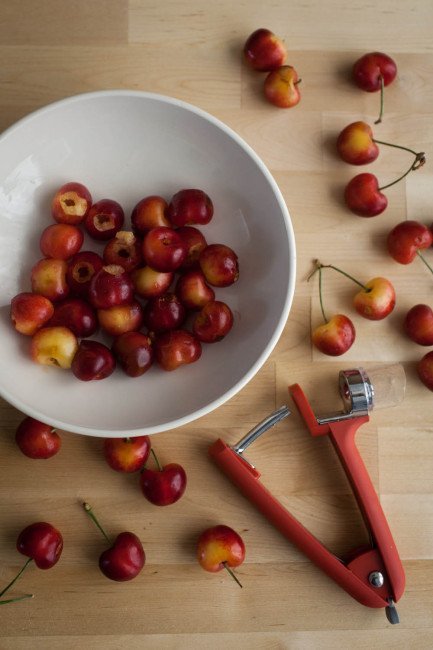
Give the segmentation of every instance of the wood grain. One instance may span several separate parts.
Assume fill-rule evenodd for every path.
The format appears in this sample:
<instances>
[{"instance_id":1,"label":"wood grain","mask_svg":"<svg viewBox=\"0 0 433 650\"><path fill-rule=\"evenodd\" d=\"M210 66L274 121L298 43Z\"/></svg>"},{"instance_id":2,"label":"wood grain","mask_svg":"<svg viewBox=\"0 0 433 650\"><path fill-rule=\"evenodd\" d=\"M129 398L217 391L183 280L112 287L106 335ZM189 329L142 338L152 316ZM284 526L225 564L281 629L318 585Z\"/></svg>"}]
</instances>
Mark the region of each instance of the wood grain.
<instances>
[{"instance_id":1,"label":"wood grain","mask_svg":"<svg viewBox=\"0 0 433 650\"><path fill-rule=\"evenodd\" d=\"M101 441L62 432L62 452L48 462L33 462L21 455L14 444L14 432L23 415L0 400L0 584L6 584L22 564L14 546L18 531L33 520L49 519L65 533L65 547L61 562L48 573L30 568L13 591L35 593L35 599L0 608L0 650L150 649L278 649L430 649L433 645L433 456L432 394L417 381L415 365L426 350L405 339L401 326L407 309L417 302L431 303L432 277L420 262L401 267L386 254L385 243L389 229L404 218L433 222L433 85L432 1L383 0L379 3L307 0L301 3L248 1L208 3L191 0L78 0L72 3L65 0L3 0L0 7L0 129L46 103L81 92L105 88L133 88L166 94L194 103L229 124L254 148L271 170L287 202L295 230L298 259L296 293L288 322L274 352L253 380L224 406L190 425L156 435L154 443L163 461L177 460L187 468L189 483L184 499L168 510L153 507L140 496L136 476L115 475L101 459ZM346 366L403 361L408 379L406 400L392 411L377 411L358 435L358 445L389 520L407 573L407 589L399 605L400 627L390 627L382 612L361 607L318 571L253 509L206 457L207 446L219 436L232 443L277 406L288 401L287 385L297 380L304 387L317 413L337 406L336 373ZM368 538L346 479L327 440L310 438L296 413L258 441L249 454L270 490L335 553L343 553ZM342 201L343 186L356 172L335 156L335 136L347 123L361 118L373 123L378 109L378 95L360 92L349 81L350 66L359 55L370 50L384 50L396 59L400 74L386 93L384 122L376 127L379 138L427 152L428 164L388 191L389 207L379 219L360 219L348 213ZM324 296L329 312L343 311L356 320L357 342L341 360L327 358L311 348L310 331L320 320L317 280L305 281L315 258L340 266L363 281L380 274L394 282L398 297L395 311L385 322L361 322L350 305L355 288L337 273L325 272ZM261 76L244 67L239 53L248 34L264 25L286 39L290 61L302 78L302 101L296 109L283 112L264 103ZM113 534L123 529L135 530L143 541L148 561L141 576L129 584L113 584L101 576L96 565L102 542L81 510L80 501L88 498ZM205 527L223 522L237 529L245 539L248 557L238 572L244 586L240 589L225 575L203 573L193 556L196 537ZM378 160L365 168L388 183L408 167L411 155L382 147Z\"/></svg>"}]
</instances>

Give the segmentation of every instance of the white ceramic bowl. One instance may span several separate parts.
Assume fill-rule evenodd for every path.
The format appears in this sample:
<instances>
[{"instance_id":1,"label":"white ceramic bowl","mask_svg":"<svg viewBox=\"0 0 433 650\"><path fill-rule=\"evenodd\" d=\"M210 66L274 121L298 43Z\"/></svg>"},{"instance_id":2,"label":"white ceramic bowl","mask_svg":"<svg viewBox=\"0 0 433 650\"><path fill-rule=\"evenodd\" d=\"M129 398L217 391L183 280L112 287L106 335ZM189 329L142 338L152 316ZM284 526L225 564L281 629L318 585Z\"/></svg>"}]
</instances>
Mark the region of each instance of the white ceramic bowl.
<instances>
[{"instance_id":1,"label":"white ceramic bowl","mask_svg":"<svg viewBox=\"0 0 433 650\"><path fill-rule=\"evenodd\" d=\"M0 339L0 392L4 399L26 414L63 429L82 434L110 437L154 433L185 424L213 410L237 393L258 372L279 339L288 316L295 285L295 242L289 214L275 181L259 157L236 133L206 112L177 100L148 93L118 90L89 93L65 99L34 112L7 130L0 138L0 200L1 246L0 281L1 300ZM235 314L235 324L228 337L218 344L204 345L201 359L196 363L168 373L154 366L141 378L129 378L119 370L103 381L81 382L71 372L35 364L29 357L29 338L16 333L9 320L10 299L17 293L30 290L30 269L41 256L38 245L40 232L53 221L50 214L50 199L58 187L69 180L80 181L90 189L94 200L111 197L123 205L127 220L135 203L148 194L160 194L169 199L176 191L188 187L202 188L214 200L215 212L213 220L202 229L209 243L226 243L239 254L240 279L234 286L217 290L217 297L229 304ZM98 250L98 243L86 241L83 247Z\"/></svg>"}]
</instances>

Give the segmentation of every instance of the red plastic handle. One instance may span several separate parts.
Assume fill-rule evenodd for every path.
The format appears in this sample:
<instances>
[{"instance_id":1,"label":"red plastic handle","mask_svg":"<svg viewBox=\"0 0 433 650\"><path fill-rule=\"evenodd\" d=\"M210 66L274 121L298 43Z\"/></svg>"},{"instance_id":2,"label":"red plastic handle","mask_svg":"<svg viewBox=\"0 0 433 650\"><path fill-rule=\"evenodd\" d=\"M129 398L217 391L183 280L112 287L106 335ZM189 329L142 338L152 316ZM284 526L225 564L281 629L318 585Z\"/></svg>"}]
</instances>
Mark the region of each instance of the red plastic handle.
<instances>
[{"instance_id":1,"label":"red plastic handle","mask_svg":"<svg viewBox=\"0 0 433 650\"><path fill-rule=\"evenodd\" d=\"M368 576L371 571L382 568L379 557L373 549L357 557L351 565L346 565L332 553L275 499L259 480L260 473L251 467L241 458L222 440L218 439L209 449L209 453L215 462L240 490L285 537L290 540L317 566L354 598L362 604L374 608L379 608L387 606L387 599L390 595L388 583L379 589L375 589L368 583Z\"/></svg>"},{"instance_id":2,"label":"red plastic handle","mask_svg":"<svg viewBox=\"0 0 433 650\"><path fill-rule=\"evenodd\" d=\"M394 541L378 497L362 459L355 444L355 435L358 428L370 419L367 415L334 422L319 424L316 419L307 399L299 385L295 384L289 388L291 394L312 435L314 436L328 434L338 455L350 483L366 525L377 549L391 587L391 597L396 603L403 593L405 586L405 576L402 564Z\"/></svg>"}]
</instances>

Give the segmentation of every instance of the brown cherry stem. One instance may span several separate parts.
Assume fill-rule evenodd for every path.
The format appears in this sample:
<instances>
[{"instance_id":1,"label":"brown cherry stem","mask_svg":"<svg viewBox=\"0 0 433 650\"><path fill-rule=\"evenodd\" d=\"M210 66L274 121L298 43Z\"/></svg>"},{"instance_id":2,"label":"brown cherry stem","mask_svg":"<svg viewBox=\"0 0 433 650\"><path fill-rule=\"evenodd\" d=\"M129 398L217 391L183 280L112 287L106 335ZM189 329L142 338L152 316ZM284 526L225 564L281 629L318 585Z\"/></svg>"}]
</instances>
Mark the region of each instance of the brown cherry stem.
<instances>
[{"instance_id":1,"label":"brown cherry stem","mask_svg":"<svg viewBox=\"0 0 433 650\"><path fill-rule=\"evenodd\" d=\"M377 124L382 122L382 120L384 109L384 80L383 75L380 75L380 110L378 119L373 123Z\"/></svg>"},{"instance_id":2,"label":"brown cherry stem","mask_svg":"<svg viewBox=\"0 0 433 650\"><path fill-rule=\"evenodd\" d=\"M312 271L307 278L307 282L314 276L317 271L319 272L319 298L322 315L326 324L328 321L324 309L323 305L322 290L322 265L319 260L315 260L315 267Z\"/></svg>"},{"instance_id":3,"label":"brown cherry stem","mask_svg":"<svg viewBox=\"0 0 433 650\"><path fill-rule=\"evenodd\" d=\"M425 264L432 274L433 274L433 269L431 266L427 261L420 251L421 250L417 250L417 254L424 264Z\"/></svg>"},{"instance_id":4,"label":"brown cherry stem","mask_svg":"<svg viewBox=\"0 0 433 650\"><path fill-rule=\"evenodd\" d=\"M348 273L337 267L331 264L325 265L319 263L322 269L323 268L331 268L351 280L363 289L363 290L368 293L372 290L368 288L363 284Z\"/></svg>"},{"instance_id":5,"label":"brown cherry stem","mask_svg":"<svg viewBox=\"0 0 433 650\"><path fill-rule=\"evenodd\" d=\"M35 596L32 594L25 594L25 595L18 597L4 600L0 600L0 605L2 605L17 602L21 601L25 599L33 598Z\"/></svg>"},{"instance_id":6,"label":"brown cherry stem","mask_svg":"<svg viewBox=\"0 0 433 650\"><path fill-rule=\"evenodd\" d=\"M404 178L412 171L414 171L425 164L426 160L424 152L420 152L415 155L415 159L409 169L401 176L392 182L383 186L379 187L378 190L381 191L390 187L398 183Z\"/></svg>"},{"instance_id":7,"label":"brown cherry stem","mask_svg":"<svg viewBox=\"0 0 433 650\"><path fill-rule=\"evenodd\" d=\"M25 563L21 569L11 582L0 592L0 598L11 588L32 561L32 558L29 558Z\"/></svg>"},{"instance_id":8,"label":"brown cherry stem","mask_svg":"<svg viewBox=\"0 0 433 650\"><path fill-rule=\"evenodd\" d=\"M153 448L151 446L151 450L150 450L152 454L156 464L159 471L162 471L162 468L157 456Z\"/></svg>"},{"instance_id":9,"label":"brown cherry stem","mask_svg":"<svg viewBox=\"0 0 433 650\"><path fill-rule=\"evenodd\" d=\"M107 535L105 531L100 524L98 520L94 514L91 507L88 503L84 502L82 503L83 507L86 513L94 523L101 532L108 543L111 544L111 542Z\"/></svg>"},{"instance_id":10,"label":"brown cherry stem","mask_svg":"<svg viewBox=\"0 0 433 650\"><path fill-rule=\"evenodd\" d=\"M243 588L243 586L233 571L227 564L226 562L223 562L223 565L230 575L241 588Z\"/></svg>"}]
</instances>

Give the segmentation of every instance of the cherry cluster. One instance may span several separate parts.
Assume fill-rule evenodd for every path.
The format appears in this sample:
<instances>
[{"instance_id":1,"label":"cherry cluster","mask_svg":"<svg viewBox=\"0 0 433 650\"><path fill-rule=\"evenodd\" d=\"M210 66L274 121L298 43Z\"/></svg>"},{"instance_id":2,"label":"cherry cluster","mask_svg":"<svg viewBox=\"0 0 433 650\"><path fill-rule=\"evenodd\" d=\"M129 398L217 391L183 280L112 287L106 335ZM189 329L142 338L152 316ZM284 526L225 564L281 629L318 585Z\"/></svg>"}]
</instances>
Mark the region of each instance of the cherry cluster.
<instances>
[{"instance_id":1,"label":"cherry cluster","mask_svg":"<svg viewBox=\"0 0 433 650\"><path fill-rule=\"evenodd\" d=\"M380 151L378 144L391 147L409 152L414 157L409 168L400 176L391 182L380 185L376 175L369 173L358 174L350 180L345 189L344 197L347 207L355 214L362 217L373 217L379 215L387 208L388 198L382 191L398 183L412 171L419 169L425 162L425 152L417 152L408 147L376 139L371 128L366 122L356 121L345 127L340 133L337 139L337 150L341 158L347 163L358 166L370 163L376 160ZM373 52L365 55L355 62L352 72L352 78L356 85L367 92L381 91L380 114L375 124L382 122L384 102L384 88L394 81L397 73L397 67L392 58L382 52Z\"/></svg>"},{"instance_id":2,"label":"cherry cluster","mask_svg":"<svg viewBox=\"0 0 433 650\"><path fill-rule=\"evenodd\" d=\"M166 506L176 503L184 494L188 478L183 467L177 463L171 463L161 466L148 435L133 438L106 438L103 443L103 455L109 467L117 472L140 475L139 483L144 497L155 506ZM103 550L99 557L99 569L105 577L117 582L129 581L137 577L145 565L146 557L142 542L136 534L130 531L122 531L113 540L105 531L88 503L82 502L83 509L102 534L108 547ZM59 561L63 548L63 537L59 530L50 523L39 521L26 527L19 533L16 546L18 551L29 558L15 577L0 592L0 605L12 603L32 598L33 594L1 599L33 561L38 568L46 570L51 568ZM239 566L245 559L245 545L239 534L227 525L217 525L203 531L196 541L196 558L202 568L212 573L226 569L234 580L243 587L231 568ZM22 453L31 459L47 459L56 455L61 449L61 438L53 427L27 416L16 428L15 440ZM149 455L153 456L155 469L148 466Z\"/></svg>"},{"instance_id":3,"label":"cherry cluster","mask_svg":"<svg viewBox=\"0 0 433 650\"><path fill-rule=\"evenodd\" d=\"M257 72L268 72L264 84L264 94L268 101L279 108L290 108L298 104L300 100L299 84L301 80L293 66L285 65L287 54L287 48L281 39L268 29L260 28L253 32L248 38L243 48L244 59L248 66Z\"/></svg>"},{"instance_id":4,"label":"cherry cluster","mask_svg":"<svg viewBox=\"0 0 433 650\"><path fill-rule=\"evenodd\" d=\"M238 257L226 244L208 244L204 235L196 226L209 223L214 213L213 202L204 191L197 189L182 189L167 202L163 197L154 195L141 199L131 213L131 230L124 230L125 214L119 203L108 198L93 203L89 190L81 183L69 182L59 188L52 200L52 215L56 223L47 227L40 236L40 247L43 257L31 269L31 292L22 292L11 300L11 321L17 331L31 337L30 353L33 360L42 364L70 368L77 378L85 381L102 379L112 374L117 363L128 376L137 377L146 372L155 359L162 369L169 371L198 360L202 353L202 343L212 343L222 340L233 327L233 315L229 306L215 297L214 287L226 287L237 281L239 274ZM102 251L81 250L84 240L83 229L93 240L105 244ZM100 341L89 339L98 329L113 338L111 348ZM191 329L185 327L188 318Z\"/></svg>"}]
</instances>

